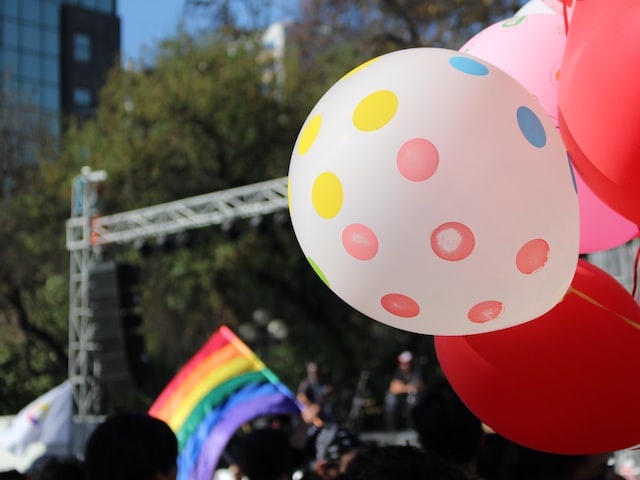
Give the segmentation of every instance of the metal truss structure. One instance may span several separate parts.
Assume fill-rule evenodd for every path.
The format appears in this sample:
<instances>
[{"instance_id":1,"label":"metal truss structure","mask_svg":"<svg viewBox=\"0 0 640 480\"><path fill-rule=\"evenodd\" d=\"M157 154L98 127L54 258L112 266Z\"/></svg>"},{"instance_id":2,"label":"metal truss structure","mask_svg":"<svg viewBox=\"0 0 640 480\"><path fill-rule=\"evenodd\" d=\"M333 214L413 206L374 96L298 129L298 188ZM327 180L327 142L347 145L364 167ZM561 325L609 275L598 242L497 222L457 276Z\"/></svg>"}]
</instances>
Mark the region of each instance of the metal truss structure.
<instances>
[{"instance_id":1,"label":"metal truss structure","mask_svg":"<svg viewBox=\"0 0 640 480\"><path fill-rule=\"evenodd\" d=\"M100 410L101 393L97 380L100 366L95 357L96 346L93 340L94 328L89 296L89 270L100 259L103 247L110 244L125 244L141 239L157 238L193 229L225 224L239 218L248 218L275 213L288 207L287 177L198 196L106 216L97 216L93 208L98 189L94 188L106 179L106 171L92 171L86 167L73 183L71 218L66 221L66 248L70 252L69 311L69 378L73 387L74 412L74 442L81 446L88 432L78 427L94 424L104 414ZM636 239L616 249L589 255L589 260L612 273L628 290L632 287L634 275L634 259L640 248L640 240Z\"/></svg>"},{"instance_id":2,"label":"metal truss structure","mask_svg":"<svg viewBox=\"0 0 640 480\"><path fill-rule=\"evenodd\" d=\"M155 238L188 230L215 225L222 225L235 219L255 217L272 213L287 208L287 177L239 187L106 216L96 216L92 206L95 202L96 187L106 179L106 171L92 171L86 166L73 182L72 216L66 223L66 247L70 254L69 341L69 378L73 387L74 409L74 423L85 425L101 415L99 385L96 380L99 366L95 358L96 345L93 341L94 328L89 300L89 270L100 257L102 248L109 244L126 244L140 239Z\"/></svg>"}]
</instances>

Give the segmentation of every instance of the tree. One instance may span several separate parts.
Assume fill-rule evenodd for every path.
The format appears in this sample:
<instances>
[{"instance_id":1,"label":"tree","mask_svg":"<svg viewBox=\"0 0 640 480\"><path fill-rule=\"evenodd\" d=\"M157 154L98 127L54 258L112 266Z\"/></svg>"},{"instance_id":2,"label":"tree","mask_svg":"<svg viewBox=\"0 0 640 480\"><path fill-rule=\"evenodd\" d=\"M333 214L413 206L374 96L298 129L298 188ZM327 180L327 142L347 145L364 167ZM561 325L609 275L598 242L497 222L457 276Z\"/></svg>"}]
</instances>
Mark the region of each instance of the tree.
<instances>
[{"instance_id":1,"label":"tree","mask_svg":"<svg viewBox=\"0 0 640 480\"><path fill-rule=\"evenodd\" d=\"M513 2L483 2L473 6L462 2L375 1L346 3L329 0L303 2L304 9L298 23L287 24L288 40L284 58L275 58L262 42L262 30L251 25L239 25L232 15L213 19L213 29L192 34L186 31L162 42L146 62L112 71L101 96L96 118L80 124L71 122L63 138L60 158L54 163L43 163L15 196L10 219L0 226L9 256L0 261L0 301L10 306L2 320L19 324L26 319L55 342L24 325L11 342L38 347L24 355L7 340L0 340L0 361L16 374L7 391L22 391L20 384L32 372L45 373L54 365L60 378L64 360L63 334L68 316L65 303L68 271L62 226L69 213L71 181L85 164L109 173L101 203L104 214L121 212L286 175L292 149L303 120L321 95L347 71L374 56L394 49L420 45L451 45L492 17L508 11ZM130 245L108 245L101 256L137 264L142 268L144 331L155 372L155 382L150 384L142 403L151 401L169 379L219 325L226 324L236 331L251 322L255 311L265 310L284 322L289 332L285 341L264 335L247 342L292 389L305 374L304 362L313 359L329 370L330 380L344 396L339 399L342 412L348 409L360 371L367 370L378 376L373 382L381 395L400 351L411 348L420 356L434 360L431 337L399 331L364 317L337 298L312 271L299 247L285 212L268 218L239 221L227 229L211 228L182 233L181 238L149 239L153 254ZM45 391L43 376L35 375L27 391ZM428 366L435 375L436 361Z\"/></svg>"},{"instance_id":2,"label":"tree","mask_svg":"<svg viewBox=\"0 0 640 480\"><path fill-rule=\"evenodd\" d=\"M231 42L221 36L197 40L185 35L161 44L152 70L139 69L114 71L103 92L96 120L69 129L61 163L79 169L82 152L87 152L92 168L107 170L109 176L103 196L104 211L109 214L286 175L287 161L299 125L282 112L279 101L262 77L268 65L259 55L259 44L249 36L242 42ZM198 244L191 250L184 249L144 259L143 272L149 279L146 298L164 298L165 304L149 301L145 317L153 320L153 331L161 334L150 336L150 347L173 368L191 354L218 323L237 323L238 307L230 305L229 287L224 286L227 276L237 275L237 271L229 271L229 266L247 252L249 235L232 242L218 230L198 232ZM137 252L130 248L114 246L107 248L106 255L129 258L142 263ZM246 293L256 289L255 285L241 285ZM245 298L237 303L247 304Z\"/></svg>"},{"instance_id":3,"label":"tree","mask_svg":"<svg viewBox=\"0 0 640 480\"><path fill-rule=\"evenodd\" d=\"M513 15L520 6L519 0L489 0L476 2L439 0L426 2L418 0L362 0L346 3L339 0L307 0L300 2L302 31L315 35L316 39L324 37L323 47L328 41L332 44L348 43L355 46L366 55L373 56L404 48L419 47L434 47L456 49L486 26L500 19Z\"/></svg>"},{"instance_id":4,"label":"tree","mask_svg":"<svg viewBox=\"0 0 640 480\"><path fill-rule=\"evenodd\" d=\"M140 68L113 72L103 92L96 119L68 130L61 165L79 169L82 152L87 152L91 167L108 171L103 200L105 214L119 212L286 175L292 147L312 98L303 103L287 89L301 85L288 83L283 95L273 77L264 76L270 66L268 54L262 49L257 34L231 43L226 34L194 39L185 34L161 44L152 71ZM191 246L168 251L156 243L155 254L145 257L129 245L107 247L103 255L140 263L145 284L143 301L147 340L158 378L148 391L150 398L159 391L178 366L189 358L218 326L224 323L237 330L250 321L255 310L266 309L286 323L290 335L285 342L263 336L254 345L269 366L293 387L304 374L304 362L312 358L335 366L334 382L354 385L361 366L354 361L353 343L362 343L362 337L369 335L370 322L339 300L315 275L300 250L287 217L282 215L262 219L259 226L249 221L239 221L230 232L216 227L191 233ZM364 344L359 352L372 352Z\"/></svg>"},{"instance_id":5,"label":"tree","mask_svg":"<svg viewBox=\"0 0 640 480\"><path fill-rule=\"evenodd\" d=\"M66 346L68 337L67 322L68 285L64 273L68 263L60 253L64 248L64 220L68 214L68 197L60 196L61 188L42 188L51 185L46 178L46 168L40 168L39 163L45 164L54 158L56 142L51 127L56 120L26 103L17 102L11 92L1 92L0 97L0 169L4 186L0 200L0 295L0 369L3 373L3 380L0 384L0 413L14 413L37 395L53 387L65 377L67 372Z\"/></svg>"}]
</instances>

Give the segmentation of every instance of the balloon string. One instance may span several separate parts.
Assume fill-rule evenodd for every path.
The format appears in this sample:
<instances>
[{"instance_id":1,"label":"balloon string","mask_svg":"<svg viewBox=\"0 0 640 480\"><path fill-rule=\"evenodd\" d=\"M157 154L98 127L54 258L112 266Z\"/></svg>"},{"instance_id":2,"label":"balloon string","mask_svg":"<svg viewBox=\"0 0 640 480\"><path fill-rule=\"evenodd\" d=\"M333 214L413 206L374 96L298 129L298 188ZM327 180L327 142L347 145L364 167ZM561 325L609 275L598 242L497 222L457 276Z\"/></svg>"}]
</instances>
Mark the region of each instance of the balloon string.
<instances>
[{"instance_id":1,"label":"balloon string","mask_svg":"<svg viewBox=\"0 0 640 480\"><path fill-rule=\"evenodd\" d=\"M638 265L640 257L640 246L639 244L638 250L635 257L634 265L633 280L633 284L632 295L635 300L636 297L637 288L638 280Z\"/></svg>"},{"instance_id":2,"label":"balloon string","mask_svg":"<svg viewBox=\"0 0 640 480\"><path fill-rule=\"evenodd\" d=\"M588 295L570 286L567 293L574 293L579 297L597 307L601 308L606 311L613 314L631 326L636 328L640 330L640 325L632 320L622 315L615 312L601 304Z\"/></svg>"},{"instance_id":3,"label":"balloon string","mask_svg":"<svg viewBox=\"0 0 640 480\"><path fill-rule=\"evenodd\" d=\"M565 35L568 35L569 25L568 15L567 6L567 0L562 0L563 6L563 11L564 21L565 31Z\"/></svg>"}]
</instances>

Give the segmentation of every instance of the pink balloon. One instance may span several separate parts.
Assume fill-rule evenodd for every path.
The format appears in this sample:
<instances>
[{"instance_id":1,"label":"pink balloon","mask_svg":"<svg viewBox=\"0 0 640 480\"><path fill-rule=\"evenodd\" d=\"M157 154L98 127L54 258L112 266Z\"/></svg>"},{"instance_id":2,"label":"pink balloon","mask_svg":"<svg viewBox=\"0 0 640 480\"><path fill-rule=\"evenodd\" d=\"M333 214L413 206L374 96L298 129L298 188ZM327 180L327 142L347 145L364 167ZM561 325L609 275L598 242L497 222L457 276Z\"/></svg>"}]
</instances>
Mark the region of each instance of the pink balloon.
<instances>
[{"instance_id":1,"label":"pink balloon","mask_svg":"<svg viewBox=\"0 0 640 480\"><path fill-rule=\"evenodd\" d=\"M584 181L578 172L574 168L574 177L578 194L580 209L580 253L590 253L618 247L629 240L639 236L640 232L636 225L619 214L597 197Z\"/></svg>"},{"instance_id":2,"label":"pink balloon","mask_svg":"<svg viewBox=\"0 0 640 480\"><path fill-rule=\"evenodd\" d=\"M564 20L561 15L537 13L524 16L514 17L498 22L486 28L473 37L461 47L460 51L490 62L515 78L536 98L557 126L558 122L557 109L558 88L561 62L566 42Z\"/></svg>"},{"instance_id":3,"label":"pink balloon","mask_svg":"<svg viewBox=\"0 0 640 480\"><path fill-rule=\"evenodd\" d=\"M500 68L522 83L538 100L558 128L558 90L561 64L566 44L565 22L563 15L536 13L529 15L511 18L494 24L480 32L461 47L461 51L487 61ZM617 247L638 235L638 227L632 222L615 211L596 196L574 169L580 209L580 253L590 253ZM557 8L562 9L562 1L553 0Z\"/></svg>"},{"instance_id":4,"label":"pink balloon","mask_svg":"<svg viewBox=\"0 0 640 480\"><path fill-rule=\"evenodd\" d=\"M566 8L567 18L570 19L573 6L573 0L568 0L564 2L561 0L529 0L516 12L516 16L526 15L534 13L557 14L564 15ZM566 3L566 7L565 7L564 3Z\"/></svg>"}]
</instances>

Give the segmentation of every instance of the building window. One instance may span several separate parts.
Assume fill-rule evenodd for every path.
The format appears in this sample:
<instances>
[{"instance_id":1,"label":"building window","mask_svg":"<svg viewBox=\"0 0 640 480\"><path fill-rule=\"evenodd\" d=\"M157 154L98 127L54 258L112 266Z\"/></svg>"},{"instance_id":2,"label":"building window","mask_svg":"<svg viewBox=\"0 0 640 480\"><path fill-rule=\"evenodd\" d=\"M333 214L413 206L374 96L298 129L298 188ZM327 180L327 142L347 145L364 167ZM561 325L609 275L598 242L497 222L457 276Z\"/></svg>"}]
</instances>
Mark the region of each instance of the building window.
<instances>
[{"instance_id":1,"label":"building window","mask_svg":"<svg viewBox=\"0 0 640 480\"><path fill-rule=\"evenodd\" d=\"M22 5L22 14L21 18L29 22L37 24L40 23L41 5L43 2L35 0L23 0L20 2Z\"/></svg>"},{"instance_id":2,"label":"building window","mask_svg":"<svg viewBox=\"0 0 640 480\"><path fill-rule=\"evenodd\" d=\"M60 107L60 96L58 88L51 86L44 86L42 89L42 104L43 108L49 111L54 112L59 111Z\"/></svg>"},{"instance_id":3,"label":"building window","mask_svg":"<svg viewBox=\"0 0 640 480\"><path fill-rule=\"evenodd\" d=\"M48 83L53 83L58 84L60 80L59 67L59 62L55 59L45 57L43 60L43 65L42 80Z\"/></svg>"},{"instance_id":4,"label":"building window","mask_svg":"<svg viewBox=\"0 0 640 480\"><path fill-rule=\"evenodd\" d=\"M44 44L44 54L59 55L59 36L58 32L52 29L47 29L42 31L43 38Z\"/></svg>"},{"instance_id":5,"label":"building window","mask_svg":"<svg viewBox=\"0 0 640 480\"><path fill-rule=\"evenodd\" d=\"M15 1L0 1L0 9L3 16L9 16L14 18L18 18L18 11L19 3Z\"/></svg>"},{"instance_id":6,"label":"building window","mask_svg":"<svg viewBox=\"0 0 640 480\"><path fill-rule=\"evenodd\" d=\"M83 87L75 87L73 90L73 101L75 106L80 109L88 109L92 107L93 96L91 89Z\"/></svg>"},{"instance_id":7,"label":"building window","mask_svg":"<svg viewBox=\"0 0 640 480\"><path fill-rule=\"evenodd\" d=\"M92 40L89 34L79 32L75 32L73 36L73 57L76 62L87 63L91 61L92 57Z\"/></svg>"},{"instance_id":8,"label":"building window","mask_svg":"<svg viewBox=\"0 0 640 480\"><path fill-rule=\"evenodd\" d=\"M6 77L15 76L18 72L18 54L16 50L8 48L5 48L0 51L1 70L4 75L3 80L6 83Z\"/></svg>"},{"instance_id":9,"label":"building window","mask_svg":"<svg viewBox=\"0 0 640 480\"><path fill-rule=\"evenodd\" d=\"M59 5L54 3L54 4L45 3L43 6L44 11L43 12L42 20L45 25L52 27L57 28L59 24Z\"/></svg>"},{"instance_id":10,"label":"building window","mask_svg":"<svg viewBox=\"0 0 640 480\"><path fill-rule=\"evenodd\" d=\"M2 26L2 40L3 46L18 46L19 44L18 25L10 20L4 20Z\"/></svg>"},{"instance_id":11,"label":"building window","mask_svg":"<svg viewBox=\"0 0 640 480\"><path fill-rule=\"evenodd\" d=\"M41 72L40 57L34 54L24 53L21 59L19 71L20 76L26 79L39 81L41 77Z\"/></svg>"},{"instance_id":12,"label":"building window","mask_svg":"<svg viewBox=\"0 0 640 480\"><path fill-rule=\"evenodd\" d=\"M21 31L21 44L22 48L36 52L40 52L40 41L41 34L39 27L23 24L20 29Z\"/></svg>"}]
</instances>

